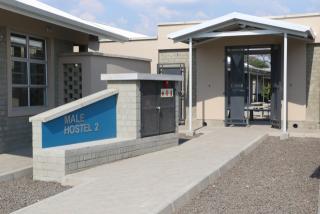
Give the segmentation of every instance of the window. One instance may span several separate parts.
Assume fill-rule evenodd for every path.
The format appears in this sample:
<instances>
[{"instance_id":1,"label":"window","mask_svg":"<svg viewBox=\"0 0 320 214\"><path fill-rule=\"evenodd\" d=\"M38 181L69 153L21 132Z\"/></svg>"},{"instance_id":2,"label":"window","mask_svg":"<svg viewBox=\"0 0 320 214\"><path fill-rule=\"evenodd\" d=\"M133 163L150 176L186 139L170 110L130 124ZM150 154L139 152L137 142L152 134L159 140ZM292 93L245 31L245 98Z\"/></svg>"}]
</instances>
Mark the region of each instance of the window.
<instances>
[{"instance_id":1,"label":"window","mask_svg":"<svg viewBox=\"0 0 320 214\"><path fill-rule=\"evenodd\" d=\"M46 50L45 40L38 39L33 37L15 34L11 34L10 40L11 44L11 54L12 62L11 60L12 86L12 107L25 107L44 106L47 104L47 100L46 96L47 92L47 73Z\"/></svg>"}]
</instances>

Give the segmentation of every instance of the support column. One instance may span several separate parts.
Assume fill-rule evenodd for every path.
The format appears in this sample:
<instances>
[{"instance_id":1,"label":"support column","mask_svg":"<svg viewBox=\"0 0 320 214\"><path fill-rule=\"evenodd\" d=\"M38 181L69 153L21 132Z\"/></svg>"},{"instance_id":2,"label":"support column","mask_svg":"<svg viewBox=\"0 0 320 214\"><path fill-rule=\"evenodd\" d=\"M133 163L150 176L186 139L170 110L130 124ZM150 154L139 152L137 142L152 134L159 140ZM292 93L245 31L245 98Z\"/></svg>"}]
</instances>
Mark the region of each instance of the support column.
<instances>
[{"instance_id":1,"label":"support column","mask_svg":"<svg viewBox=\"0 0 320 214\"><path fill-rule=\"evenodd\" d=\"M283 68L283 90L283 111L282 130L282 137L284 138L288 138L287 126L287 122L288 118L287 119L288 113L288 108L287 89L287 76L288 78L287 71L287 64L288 46L288 40L287 33L285 33L284 36L284 45Z\"/></svg>"},{"instance_id":2,"label":"support column","mask_svg":"<svg viewBox=\"0 0 320 214\"><path fill-rule=\"evenodd\" d=\"M193 65L192 61L193 56L192 49L192 38L189 38L189 132L188 134L192 136L194 135L192 123L192 119L193 117L192 112L193 108L192 97L192 92L193 86L192 88L193 78Z\"/></svg>"}]
</instances>

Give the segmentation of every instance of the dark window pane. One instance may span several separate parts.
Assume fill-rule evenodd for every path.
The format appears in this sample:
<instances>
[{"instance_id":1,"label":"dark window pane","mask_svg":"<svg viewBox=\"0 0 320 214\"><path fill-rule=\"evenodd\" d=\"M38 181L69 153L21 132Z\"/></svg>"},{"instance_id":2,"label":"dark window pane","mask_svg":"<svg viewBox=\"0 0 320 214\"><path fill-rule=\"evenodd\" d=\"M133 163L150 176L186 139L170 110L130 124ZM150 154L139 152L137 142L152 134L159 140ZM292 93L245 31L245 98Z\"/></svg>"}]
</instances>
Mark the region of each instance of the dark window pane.
<instances>
[{"instance_id":1,"label":"dark window pane","mask_svg":"<svg viewBox=\"0 0 320 214\"><path fill-rule=\"evenodd\" d=\"M33 85L46 85L46 72L45 65L43 64L37 64L31 63L30 65L31 83Z\"/></svg>"},{"instance_id":2,"label":"dark window pane","mask_svg":"<svg viewBox=\"0 0 320 214\"><path fill-rule=\"evenodd\" d=\"M26 47L26 43L27 45L26 38L26 37L13 34L12 34L10 39L11 41L11 56L15 57L26 58L26 52L27 54Z\"/></svg>"},{"instance_id":3,"label":"dark window pane","mask_svg":"<svg viewBox=\"0 0 320 214\"><path fill-rule=\"evenodd\" d=\"M45 97L46 95L45 90L46 92L45 88L30 88L30 105L33 106L44 106L45 104Z\"/></svg>"},{"instance_id":4,"label":"dark window pane","mask_svg":"<svg viewBox=\"0 0 320 214\"><path fill-rule=\"evenodd\" d=\"M29 40L29 48L30 58L32 59L45 60L45 41L43 40L31 38Z\"/></svg>"},{"instance_id":5,"label":"dark window pane","mask_svg":"<svg viewBox=\"0 0 320 214\"><path fill-rule=\"evenodd\" d=\"M12 64L12 83L15 84L28 84L27 71L27 64L28 63L24 62L13 61Z\"/></svg>"},{"instance_id":6,"label":"dark window pane","mask_svg":"<svg viewBox=\"0 0 320 214\"><path fill-rule=\"evenodd\" d=\"M19 107L28 106L28 89L26 88L13 88L12 91L12 106L15 107Z\"/></svg>"}]
</instances>

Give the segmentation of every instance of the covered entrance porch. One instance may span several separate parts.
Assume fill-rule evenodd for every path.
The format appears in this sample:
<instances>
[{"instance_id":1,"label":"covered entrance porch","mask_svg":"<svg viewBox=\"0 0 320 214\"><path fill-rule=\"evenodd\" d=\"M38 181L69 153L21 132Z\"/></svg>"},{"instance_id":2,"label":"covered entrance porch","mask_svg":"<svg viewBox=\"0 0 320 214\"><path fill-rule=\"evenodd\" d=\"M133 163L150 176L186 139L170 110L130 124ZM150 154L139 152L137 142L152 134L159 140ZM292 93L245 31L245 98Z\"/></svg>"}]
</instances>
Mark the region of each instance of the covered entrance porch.
<instances>
[{"instance_id":1,"label":"covered entrance porch","mask_svg":"<svg viewBox=\"0 0 320 214\"><path fill-rule=\"evenodd\" d=\"M176 42L184 42L189 44L189 62L192 66L192 59L193 49L197 48L197 113L196 118L203 120L209 119L218 120L223 120L226 125L247 125L257 112L269 114L270 125L277 128L281 128L284 136L288 136L288 104L292 117L291 121L305 119L306 98L304 94L306 86L305 57L305 44L315 39L311 28L306 26L237 13L232 13L171 34L168 36ZM254 68L249 61L251 55L269 55L270 63L268 67L270 74L265 74L269 71ZM189 105L192 106L192 69L189 74ZM269 99L264 98L269 95L258 90L266 90L264 80L270 85ZM188 125L190 135L195 130L191 121ZM193 111L189 108L188 117L193 118ZM255 107L257 103L263 106L259 109ZM262 87L257 86L262 78ZM290 83L288 88L288 70ZM288 56L288 46L291 51ZM291 97L288 103L288 93ZM251 77L256 79L254 84ZM254 86L255 91L251 90Z\"/></svg>"},{"instance_id":2,"label":"covered entrance porch","mask_svg":"<svg viewBox=\"0 0 320 214\"><path fill-rule=\"evenodd\" d=\"M270 125L274 128L281 128L281 103L282 93L281 95L282 83L281 58L282 58L280 45L250 45L248 46L229 46L225 48L225 126L242 125L255 125L257 124Z\"/></svg>"}]
</instances>

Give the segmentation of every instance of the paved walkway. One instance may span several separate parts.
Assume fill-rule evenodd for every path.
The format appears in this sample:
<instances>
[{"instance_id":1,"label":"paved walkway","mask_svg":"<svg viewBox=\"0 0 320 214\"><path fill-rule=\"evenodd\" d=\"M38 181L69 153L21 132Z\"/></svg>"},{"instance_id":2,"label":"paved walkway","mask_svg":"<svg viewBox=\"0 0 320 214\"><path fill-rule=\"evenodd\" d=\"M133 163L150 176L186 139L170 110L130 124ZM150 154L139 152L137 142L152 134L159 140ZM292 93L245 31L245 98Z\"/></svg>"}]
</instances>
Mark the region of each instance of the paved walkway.
<instances>
[{"instance_id":1,"label":"paved walkway","mask_svg":"<svg viewBox=\"0 0 320 214\"><path fill-rule=\"evenodd\" d=\"M1 162L0 169L0 181L8 179L8 175L12 175L21 171L22 170L29 168L30 170L32 167L32 153L31 148L29 149L24 149L11 152L10 153L0 154L0 164Z\"/></svg>"},{"instance_id":2,"label":"paved walkway","mask_svg":"<svg viewBox=\"0 0 320 214\"><path fill-rule=\"evenodd\" d=\"M74 183L82 182L78 185L70 190L35 204L16 212L19 213L44 213L48 214L65 213L106 213L110 214L117 213L121 214L126 213L156 213L162 210L181 195L189 190L209 175L218 170L226 163L236 157L244 150L252 145L254 141L266 133L266 129L238 128L213 128L201 130L204 134L187 142L180 146L162 151L101 166L68 176L67 181Z\"/></svg>"}]
</instances>

